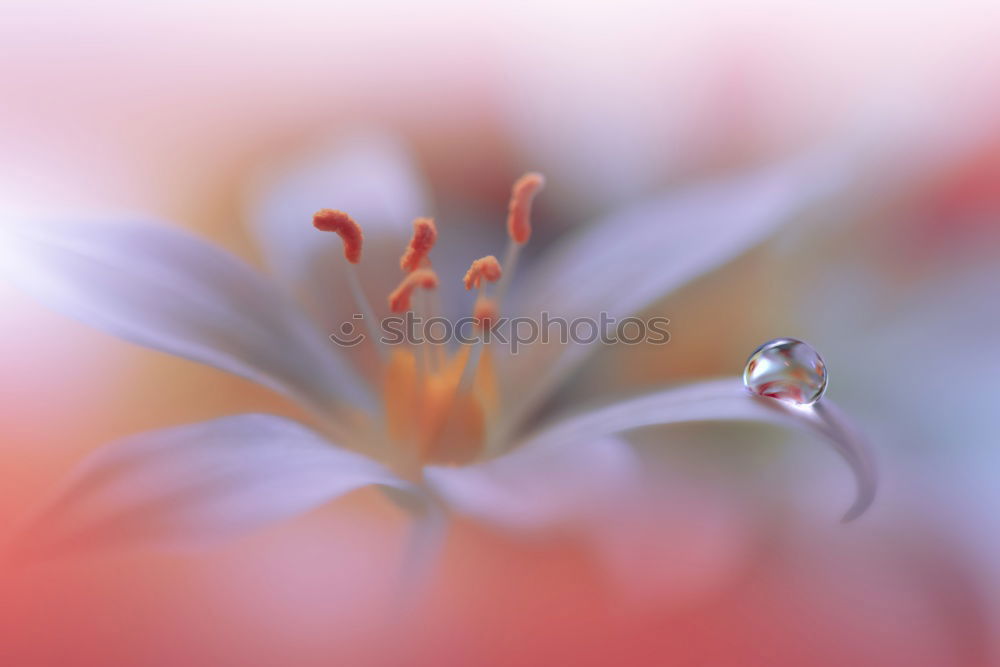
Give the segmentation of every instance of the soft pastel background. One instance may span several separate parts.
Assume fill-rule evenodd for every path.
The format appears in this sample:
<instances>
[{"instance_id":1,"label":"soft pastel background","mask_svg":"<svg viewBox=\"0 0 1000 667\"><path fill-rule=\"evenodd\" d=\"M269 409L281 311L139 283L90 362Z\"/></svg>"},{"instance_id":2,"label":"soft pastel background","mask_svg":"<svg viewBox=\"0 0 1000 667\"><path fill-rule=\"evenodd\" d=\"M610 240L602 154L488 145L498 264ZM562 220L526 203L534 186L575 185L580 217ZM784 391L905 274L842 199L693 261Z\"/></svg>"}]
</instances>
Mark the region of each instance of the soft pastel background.
<instances>
[{"instance_id":1,"label":"soft pastel background","mask_svg":"<svg viewBox=\"0 0 1000 667\"><path fill-rule=\"evenodd\" d=\"M364 127L394 131L412 146L443 215L494 211L499 222L512 179L528 168L546 172L550 184L538 212L541 239L637 197L828 142L860 142L877 165L856 197L821 225L793 228L654 308L672 319L672 344L654 352L634 348L590 368L585 379L641 387L738 372L748 351L766 338L792 334L814 342L832 368L831 394L874 436L884 477L881 496L868 515L850 525L837 523L850 483L839 460L809 442L774 444L742 427L672 429L639 437L650 472L642 502L618 521L626 534L614 573L579 541L556 535L527 542L464 522L455 528L428 597L414 613L397 614L389 590L405 525L375 494L359 493L303 518L202 555L121 554L79 559L0 574L0 665L468 665L473 664L1000 665L999 390L1000 180L1000 10L988 2L523 3L391 2L6 2L0 6L0 215L150 216L175 222L258 262L243 222L256 175L317 144ZM280 398L229 375L125 344L48 311L0 284L0 426L0 534L51 488L80 457L112 438L141 430L248 410L292 412Z\"/></svg>"}]
</instances>

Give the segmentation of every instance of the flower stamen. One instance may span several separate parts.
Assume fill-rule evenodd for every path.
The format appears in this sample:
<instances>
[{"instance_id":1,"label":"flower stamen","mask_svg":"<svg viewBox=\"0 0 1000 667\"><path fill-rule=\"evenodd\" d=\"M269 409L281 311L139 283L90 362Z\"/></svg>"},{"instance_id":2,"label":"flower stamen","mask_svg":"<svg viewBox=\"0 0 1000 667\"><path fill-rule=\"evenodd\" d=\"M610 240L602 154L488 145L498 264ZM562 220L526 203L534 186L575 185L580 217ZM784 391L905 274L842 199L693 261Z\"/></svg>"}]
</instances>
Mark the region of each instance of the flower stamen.
<instances>
[{"instance_id":1,"label":"flower stamen","mask_svg":"<svg viewBox=\"0 0 1000 667\"><path fill-rule=\"evenodd\" d=\"M438 284L437 274L431 269L424 268L414 271L406 276L389 296L388 301L390 310L395 313L402 313L411 309L411 298L414 291L418 288L429 290L437 288Z\"/></svg>"},{"instance_id":2,"label":"flower stamen","mask_svg":"<svg viewBox=\"0 0 1000 667\"><path fill-rule=\"evenodd\" d=\"M520 245L526 244L530 237L532 231L530 217L532 200L536 194L544 185L544 177L536 172L529 172L517 180L513 187L509 207L507 226L508 234L511 240Z\"/></svg>"},{"instance_id":3,"label":"flower stamen","mask_svg":"<svg viewBox=\"0 0 1000 667\"><path fill-rule=\"evenodd\" d=\"M349 283L381 356L384 426L378 434L390 448L386 458L405 475L418 480L421 467L429 463L467 463L487 454L496 438L500 399L496 372L487 336L498 324L501 304L522 247L531 238L531 202L544 183L542 175L531 172L519 178L513 187L507 215L508 245L503 264L492 254L474 260L462 279L466 290L478 290L473 310L473 324L481 335L450 352L424 331L423 341L411 340L409 348L390 349L382 343L378 324L362 291L357 266L361 258L363 235L360 227L347 213L325 208L314 215L314 227L338 234L343 242ZM437 241L438 233L432 217L414 218L412 236L398 263L405 276L388 296L388 308L396 314L414 310L426 323L436 319L439 279L428 258Z\"/></svg>"},{"instance_id":4,"label":"flower stamen","mask_svg":"<svg viewBox=\"0 0 1000 667\"><path fill-rule=\"evenodd\" d=\"M517 180L513 187L508 209L507 228L509 238L503 261L504 273L497 286L497 302L501 303L505 296L517 264L521 248L530 238L532 229L530 216L532 202L537 192L541 190L545 182L544 177L536 172L529 172Z\"/></svg>"},{"instance_id":5,"label":"flower stamen","mask_svg":"<svg viewBox=\"0 0 1000 667\"><path fill-rule=\"evenodd\" d=\"M345 212L332 209L323 209L314 214L313 219L314 227L321 231L337 233L343 242L345 259L352 264L360 263L363 240L363 235L360 225Z\"/></svg>"},{"instance_id":6,"label":"flower stamen","mask_svg":"<svg viewBox=\"0 0 1000 667\"><path fill-rule=\"evenodd\" d=\"M313 226L320 231L336 233L343 242L345 258L349 264L346 273L349 286L355 302L363 317L365 326L379 356L384 359L386 352L380 343L380 338L376 329L374 311L362 289L356 268L361 259L363 243L363 233L359 224L348 214L342 211L331 209L322 209L313 215Z\"/></svg>"},{"instance_id":7,"label":"flower stamen","mask_svg":"<svg viewBox=\"0 0 1000 667\"><path fill-rule=\"evenodd\" d=\"M407 248L400 260L400 267L404 272L411 273L421 268L431 268L429 254L436 242L438 233L433 219L429 217L419 217L413 220L413 233ZM419 314L432 319L440 310L436 293L422 293L418 298L414 310ZM424 374L429 370L433 371L443 363L442 352L438 346L434 348L433 355L427 345L423 345L423 350L420 357L421 363L421 370Z\"/></svg>"},{"instance_id":8,"label":"flower stamen","mask_svg":"<svg viewBox=\"0 0 1000 667\"><path fill-rule=\"evenodd\" d=\"M501 278L502 274L501 265L494 255L488 255L473 261L463 280L466 290L477 289L481 288L484 280L488 282L496 282Z\"/></svg>"},{"instance_id":9,"label":"flower stamen","mask_svg":"<svg viewBox=\"0 0 1000 667\"><path fill-rule=\"evenodd\" d=\"M437 231L433 218L421 217L413 220L413 234L410 242L400 261L400 268L406 272L412 272L422 267L430 266L428 256L437 239Z\"/></svg>"}]
</instances>

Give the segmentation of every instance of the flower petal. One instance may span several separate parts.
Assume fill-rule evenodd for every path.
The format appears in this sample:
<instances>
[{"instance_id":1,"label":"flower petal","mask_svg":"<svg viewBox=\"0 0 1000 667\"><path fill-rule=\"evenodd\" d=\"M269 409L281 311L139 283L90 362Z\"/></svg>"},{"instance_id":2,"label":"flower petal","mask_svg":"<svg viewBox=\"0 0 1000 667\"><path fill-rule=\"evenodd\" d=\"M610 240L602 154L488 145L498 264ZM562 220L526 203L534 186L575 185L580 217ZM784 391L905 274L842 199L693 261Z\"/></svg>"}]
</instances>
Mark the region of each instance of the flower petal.
<instances>
[{"instance_id":1,"label":"flower petal","mask_svg":"<svg viewBox=\"0 0 1000 667\"><path fill-rule=\"evenodd\" d=\"M58 553L65 549L136 545L163 547L194 546L241 534L307 511L355 489L374 484L384 486L419 502L420 492L371 459L338 447L296 422L270 415L239 415L137 435L102 448L86 458L50 504L29 525L18 547L24 552L39 555Z\"/></svg>"},{"instance_id":2,"label":"flower petal","mask_svg":"<svg viewBox=\"0 0 1000 667\"><path fill-rule=\"evenodd\" d=\"M638 460L628 442L611 436L585 437L565 447L558 441L525 446L493 460L460 468L434 466L425 468L425 476L429 485L448 505L460 513L509 529L529 532L560 528L566 529L582 522L613 513L613 507L622 490L634 484L639 474Z\"/></svg>"},{"instance_id":3,"label":"flower petal","mask_svg":"<svg viewBox=\"0 0 1000 667\"><path fill-rule=\"evenodd\" d=\"M302 313L264 277L234 256L177 229L154 225L38 223L0 228L0 272L48 306L126 340L220 368L286 393L322 413L331 409L338 400L367 406L370 399L362 385L336 353L334 345L320 334Z\"/></svg>"},{"instance_id":4,"label":"flower petal","mask_svg":"<svg viewBox=\"0 0 1000 667\"><path fill-rule=\"evenodd\" d=\"M531 299L524 302L528 313L545 310L572 316L595 316L602 311L619 317L635 312L661 298L664 294L721 265L760 241L845 182L844 161L816 157L799 159L644 201L615 213L576 234L543 258L538 273L523 282Z\"/></svg>"},{"instance_id":5,"label":"flower petal","mask_svg":"<svg viewBox=\"0 0 1000 667\"><path fill-rule=\"evenodd\" d=\"M517 313L530 316L544 312L563 319L590 318L598 322L602 313L620 320L653 303L692 280L734 258L846 183L848 158L840 154L825 154L794 160L762 170L655 198L620 211L574 235L544 258L538 270L520 283L523 293L515 293ZM523 393L517 411L519 417L552 391L598 344L570 344L562 346L530 346L510 360L512 377L527 373L538 379L534 391Z\"/></svg>"},{"instance_id":6,"label":"flower petal","mask_svg":"<svg viewBox=\"0 0 1000 667\"><path fill-rule=\"evenodd\" d=\"M848 464L855 476L857 490L855 500L843 519L850 520L864 512L874 499L877 481L870 447L831 402L825 399L811 407L793 407L777 401L752 395L734 378L699 383L649 394L579 414L555 424L528 438L521 447L573 447L576 443L642 427L675 423L705 421L750 421L770 423L812 432L821 436L832 445Z\"/></svg>"},{"instance_id":7,"label":"flower petal","mask_svg":"<svg viewBox=\"0 0 1000 667\"><path fill-rule=\"evenodd\" d=\"M408 241L413 217L428 214L425 191L412 157L404 145L384 134L365 132L348 136L330 145L322 146L272 174L265 174L251 195L248 213L265 258L275 275L298 297L321 325L332 329L349 320L359 310L351 300L330 299L330 294L349 294L344 275L345 267L340 241L335 235L318 233L311 224L313 214L324 207L347 211L362 227L364 234L363 260L359 268L364 274L363 286L369 299L378 308L398 280L398 273L385 267L396 267Z\"/></svg>"}]
</instances>

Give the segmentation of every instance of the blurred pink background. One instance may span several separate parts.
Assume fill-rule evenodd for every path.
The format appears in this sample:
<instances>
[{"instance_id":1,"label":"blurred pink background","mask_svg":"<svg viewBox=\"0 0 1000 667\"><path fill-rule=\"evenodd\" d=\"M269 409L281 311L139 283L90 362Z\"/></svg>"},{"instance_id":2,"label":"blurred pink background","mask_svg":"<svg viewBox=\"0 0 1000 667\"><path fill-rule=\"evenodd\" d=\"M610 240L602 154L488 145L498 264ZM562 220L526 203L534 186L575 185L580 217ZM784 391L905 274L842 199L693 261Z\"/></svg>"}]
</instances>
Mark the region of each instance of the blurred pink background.
<instances>
[{"instance_id":1,"label":"blurred pink background","mask_svg":"<svg viewBox=\"0 0 1000 667\"><path fill-rule=\"evenodd\" d=\"M997 432L1000 242L1000 11L989 3L620 3L284 2L247 3L6 2L0 24L0 216L151 217L182 225L259 264L245 222L257 175L327 139L370 127L393 132L409 143L444 214L504 209L512 178L530 168L546 173L550 186L538 210L540 239L638 197L828 142L858 141L880 164L865 192L824 226L793 228L653 308L672 318L672 341L665 351L626 349L587 370L591 382L607 378L634 388L740 372L747 353L764 340L790 332L813 342L831 367L831 394L873 435L884 478L879 500L866 517L842 526L831 507L849 492L839 460L815 449L771 445L756 432L744 448L739 427L675 427L658 435L676 444L661 452L639 437L658 482L622 523L633 535L620 557L629 582L611 576L584 543L558 535L524 541L463 521L454 529L426 600L404 618L395 612L388 584L406 525L375 492L359 492L305 517L195 556L117 553L0 573L0 665L489 665L530 664L867 665L1000 665L1000 560ZM86 453L125 434L242 411L298 414L283 398L227 374L123 343L50 311L0 283L5 326L0 331L1 535Z\"/></svg>"}]
</instances>

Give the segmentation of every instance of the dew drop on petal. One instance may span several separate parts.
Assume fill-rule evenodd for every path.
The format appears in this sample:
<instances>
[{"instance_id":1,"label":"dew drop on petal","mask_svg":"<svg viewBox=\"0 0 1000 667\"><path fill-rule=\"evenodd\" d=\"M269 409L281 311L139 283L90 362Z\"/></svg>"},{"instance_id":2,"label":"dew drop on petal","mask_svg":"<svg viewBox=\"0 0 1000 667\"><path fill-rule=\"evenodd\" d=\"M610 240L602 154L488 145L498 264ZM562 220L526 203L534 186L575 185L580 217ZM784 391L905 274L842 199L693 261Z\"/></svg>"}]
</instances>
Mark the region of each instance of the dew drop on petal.
<instances>
[{"instance_id":1,"label":"dew drop on petal","mask_svg":"<svg viewBox=\"0 0 1000 667\"><path fill-rule=\"evenodd\" d=\"M743 375L744 384L753 393L798 405L810 405L820 399L825 391L828 377L825 363L816 350L807 343L792 338L779 338L767 342L758 347L748 358Z\"/></svg>"}]
</instances>

